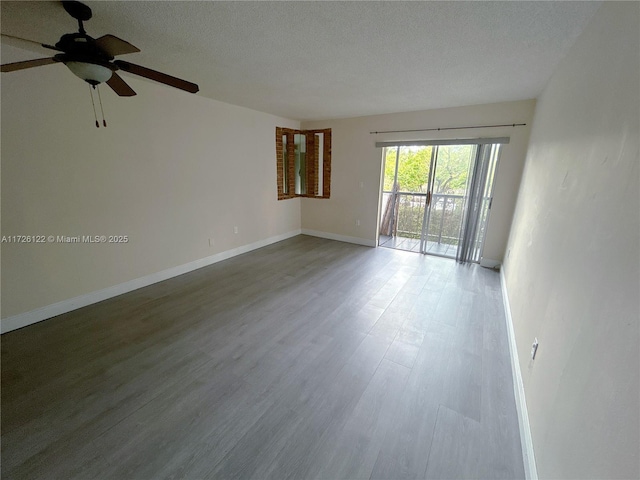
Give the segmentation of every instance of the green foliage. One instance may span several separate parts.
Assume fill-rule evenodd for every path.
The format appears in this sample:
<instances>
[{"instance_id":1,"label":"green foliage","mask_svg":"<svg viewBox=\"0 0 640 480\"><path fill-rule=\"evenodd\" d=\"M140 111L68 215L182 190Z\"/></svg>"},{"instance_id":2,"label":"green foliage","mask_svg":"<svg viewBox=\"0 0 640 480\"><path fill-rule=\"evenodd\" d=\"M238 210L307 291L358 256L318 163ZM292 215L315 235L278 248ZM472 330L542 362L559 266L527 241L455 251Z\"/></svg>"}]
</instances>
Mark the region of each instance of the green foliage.
<instances>
[{"instance_id":1,"label":"green foliage","mask_svg":"<svg viewBox=\"0 0 640 480\"><path fill-rule=\"evenodd\" d=\"M434 193L447 194L463 194L466 186L470 161L473 153L474 146L462 145L460 146L442 146L438 148L438 161L434 183ZM435 147L399 147L398 186L399 191L426 193L432 152ZM396 165L397 148L386 148L385 152L384 191L392 191Z\"/></svg>"},{"instance_id":2,"label":"green foliage","mask_svg":"<svg viewBox=\"0 0 640 480\"><path fill-rule=\"evenodd\" d=\"M434 193L441 194L464 194L466 187L469 172L469 168L475 147L471 145L459 145L455 146L443 146L439 147L434 188Z\"/></svg>"},{"instance_id":3,"label":"green foliage","mask_svg":"<svg viewBox=\"0 0 640 480\"><path fill-rule=\"evenodd\" d=\"M431 157L431 153L432 147L423 147L419 148L411 147L404 147L400 149L400 161L398 171L398 184L400 192L401 191L426 193Z\"/></svg>"},{"instance_id":4,"label":"green foliage","mask_svg":"<svg viewBox=\"0 0 640 480\"><path fill-rule=\"evenodd\" d=\"M430 164L432 147L400 147L400 159L398 169L398 187L399 191L412 192L426 192L427 188L428 176ZM384 187L385 191L391 191L393 187L397 149L393 148L386 148L385 177Z\"/></svg>"},{"instance_id":5,"label":"green foliage","mask_svg":"<svg viewBox=\"0 0 640 480\"><path fill-rule=\"evenodd\" d=\"M384 179L384 183L383 190L389 192L393 190L393 183L395 174L396 154L396 148L385 148Z\"/></svg>"}]
</instances>

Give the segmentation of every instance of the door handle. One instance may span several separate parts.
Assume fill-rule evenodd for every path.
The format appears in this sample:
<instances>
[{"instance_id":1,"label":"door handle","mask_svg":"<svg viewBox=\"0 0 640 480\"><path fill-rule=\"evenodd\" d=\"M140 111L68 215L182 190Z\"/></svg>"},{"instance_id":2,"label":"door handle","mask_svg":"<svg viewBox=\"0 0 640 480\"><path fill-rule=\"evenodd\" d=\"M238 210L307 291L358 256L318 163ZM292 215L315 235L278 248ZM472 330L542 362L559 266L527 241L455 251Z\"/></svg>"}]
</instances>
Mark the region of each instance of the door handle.
<instances>
[{"instance_id":1,"label":"door handle","mask_svg":"<svg viewBox=\"0 0 640 480\"><path fill-rule=\"evenodd\" d=\"M431 193L429 190L427 193L427 200L426 205L427 207L430 206L431 200Z\"/></svg>"}]
</instances>

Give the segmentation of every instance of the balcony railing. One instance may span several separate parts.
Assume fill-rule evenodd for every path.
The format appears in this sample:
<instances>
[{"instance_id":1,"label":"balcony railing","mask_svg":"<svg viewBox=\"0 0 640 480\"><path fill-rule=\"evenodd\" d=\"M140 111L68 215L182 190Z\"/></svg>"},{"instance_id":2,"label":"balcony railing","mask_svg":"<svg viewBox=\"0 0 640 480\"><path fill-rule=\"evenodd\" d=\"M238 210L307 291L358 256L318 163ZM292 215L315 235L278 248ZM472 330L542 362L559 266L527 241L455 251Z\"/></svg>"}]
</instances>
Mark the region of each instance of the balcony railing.
<instances>
[{"instance_id":1,"label":"balcony railing","mask_svg":"<svg viewBox=\"0 0 640 480\"><path fill-rule=\"evenodd\" d=\"M415 250L421 236L423 222L428 219L425 218L426 193L412 193L402 192L396 193L396 204L394 208L388 203L392 201L393 192L383 192L383 218L381 224L381 236L398 237L416 240L403 243L405 249ZM463 214L465 197L461 195L445 194L433 194L431 207L428 220L427 242L431 248L443 246L448 248L438 250L449 256L454 256L458 245Z\"/></svg>"},{"instance_id":2,"label":"balcony railing","mask_svg":"<svg viewBox=\"0 0 640 480\"><path fill-rule=\"evenodd\" d=\"M425 217L426 193L417 193L399 192L395 194L396 199L395 208L392 204L393 192L383 192L383 214L380 231L381 245L412 251L420 251L420 240L423 222L428 219L427 243L424 247L427 252L455 258L461 232L464 209L465 195L433 194L431 208L427 219ZM487 211L490 201L490 197L485 197L482 206L483 210L482 219L476 239L478 249L486 227Z\"/></svg>"}]
</instances>

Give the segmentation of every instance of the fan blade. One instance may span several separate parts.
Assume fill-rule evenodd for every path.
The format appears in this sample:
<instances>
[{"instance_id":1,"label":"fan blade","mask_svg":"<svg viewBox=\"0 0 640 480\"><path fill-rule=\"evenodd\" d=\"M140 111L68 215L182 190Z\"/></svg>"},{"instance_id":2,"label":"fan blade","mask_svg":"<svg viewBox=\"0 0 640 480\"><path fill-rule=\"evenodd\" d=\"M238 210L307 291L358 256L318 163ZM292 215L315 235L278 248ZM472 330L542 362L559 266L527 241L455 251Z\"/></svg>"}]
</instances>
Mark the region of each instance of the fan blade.
<instances>
[{"instance_id":1,"label":"fan blade","mask_svg":"<svg viewBox=\"0 0 640 480\"><path fill-rule=\"evenodd\" d=\"M16 40L20 42L25 42L33 44L49 49L62 52L62 50L54 46L42 43L28 39L11 35L5 34L0 34L1 36L12 40Z\"/></svg>"},{"instance_id":2,"label":"fan blade","mask_svg":"<svg viewBox=\"0 0 640 480\"><path fill-rule=\"evenodd\" d=\"M160 72L144 67L120 60L115 60L114 63L121 69L127 72L147 78L191 93L195 93L199 91L198 85Z\"/></svg>"},{"instance_id":3,"label":"fan blade","mask_svg":"<svg viewBox=\"0 0 640 480\"><path fill-rule=\"evenodd\" d=\"M41 44L42 47L64 53L64 50L62 50L54 46L46 44Z\"/></svg>"},{"instance_id":4,"label":"fan blade","mask_svg":"<svg viewBox=\"0 0 640 480\"><path fill-rule=\"evenodd\" d=\"M45 58L12 63L6 64L1 65L1 72L11 72L19 70L57 63L59 61L53 57L51 58Z\"/></svg>"},{"instance_id":5,"label":"fan blade","mask_svg":"<svg viewBox=\"0 0 640 480\"><path fill-rule=\"evenodd\" d=\"M140 52L138 48L127 42L113 35L105 35L95 40L99 48L113 58L118 55Z\"/></svg>"},{"instance_id":6,"label":"fan blade","mask_svg":"<svg viewBox=\"0 0 640 480\"><path fill-rule=\"evenodd\" d=\"M113 72L112 76L106 83L114 92L120 96L126 97L135 96L136 92L115 72Z\"/></svg>"}]
</instances>

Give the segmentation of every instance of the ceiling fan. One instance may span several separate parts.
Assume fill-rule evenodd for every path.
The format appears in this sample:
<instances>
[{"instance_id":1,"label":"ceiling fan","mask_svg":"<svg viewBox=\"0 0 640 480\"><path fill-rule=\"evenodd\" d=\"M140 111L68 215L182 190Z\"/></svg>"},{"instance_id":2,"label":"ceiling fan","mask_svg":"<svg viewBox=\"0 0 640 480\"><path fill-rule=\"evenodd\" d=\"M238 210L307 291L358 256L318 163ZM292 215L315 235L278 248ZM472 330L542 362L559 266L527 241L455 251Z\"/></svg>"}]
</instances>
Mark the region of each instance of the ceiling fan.
<instances>
[{"instance_id":1,"label":"ceiling fan","mask_svg":"<svg viewBox=\"0 0 640 480\"><path fill-rule=\"evenodd\" d=\"M89 20L92 16L91 8L78 1L61 1L62 5L69 14L78 21L79 31L75 33L64 34L54 46L26 40L38 44L45 48L61 52L51 57L5 64L0 66L2 72L9 72L56 63L63 63L77 76L95 88L99 84L104 82L119 96L133 96L137 93L115 72L120 70L149 79L192 93L198 92L199 88L197 84L141 66L120 60L114 60L115 56L138 52L140 51L137 47L113 35L105 35L99 38L95 39L87 35L82 22Z\"/></svg>"}]
</instances>

